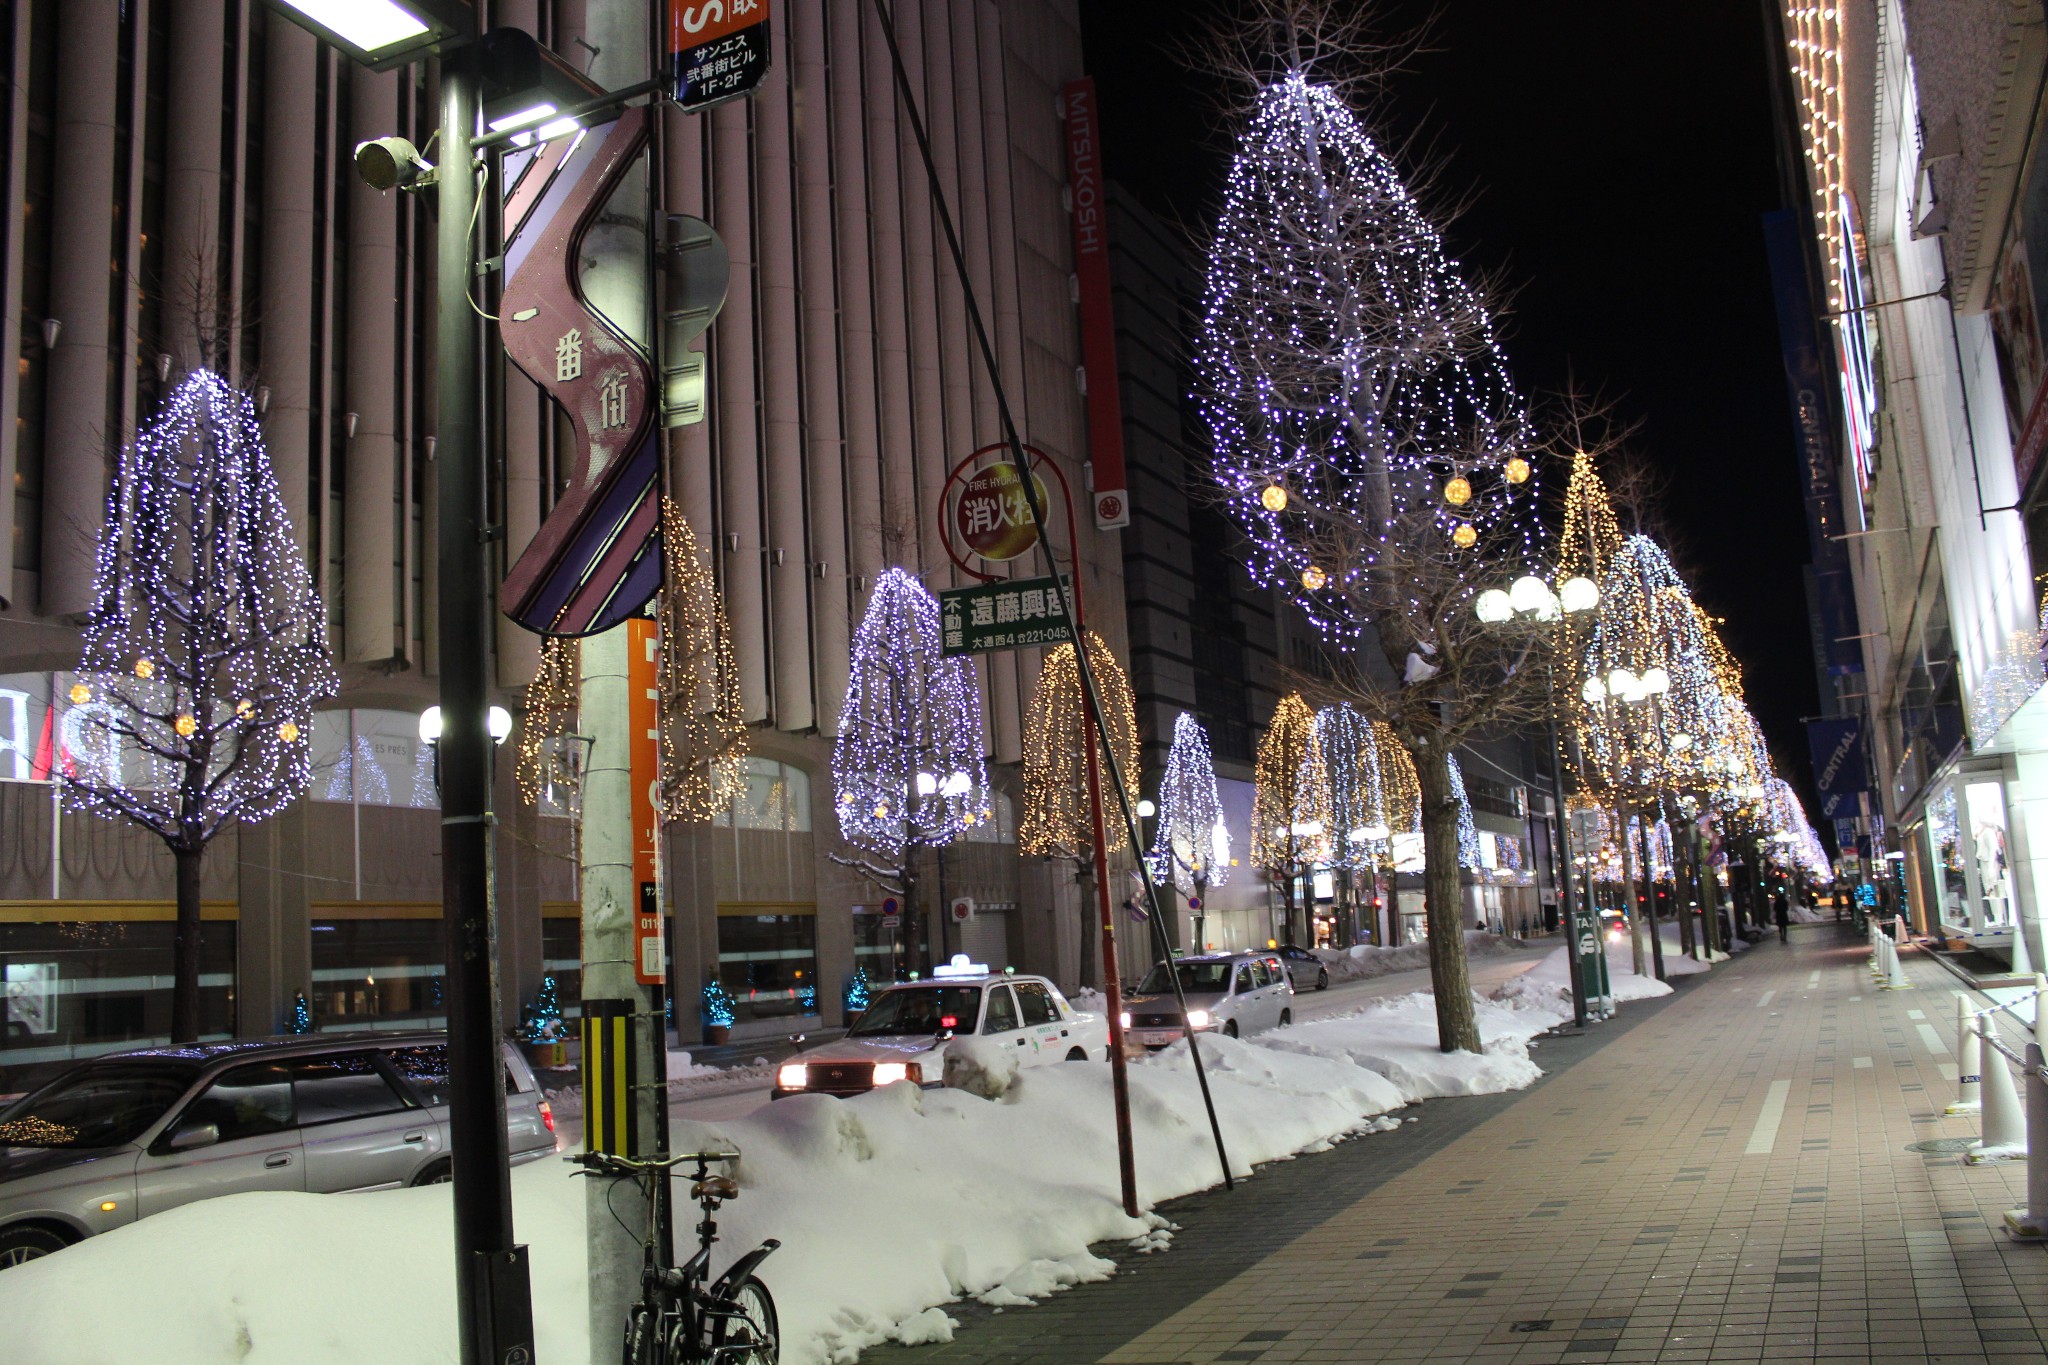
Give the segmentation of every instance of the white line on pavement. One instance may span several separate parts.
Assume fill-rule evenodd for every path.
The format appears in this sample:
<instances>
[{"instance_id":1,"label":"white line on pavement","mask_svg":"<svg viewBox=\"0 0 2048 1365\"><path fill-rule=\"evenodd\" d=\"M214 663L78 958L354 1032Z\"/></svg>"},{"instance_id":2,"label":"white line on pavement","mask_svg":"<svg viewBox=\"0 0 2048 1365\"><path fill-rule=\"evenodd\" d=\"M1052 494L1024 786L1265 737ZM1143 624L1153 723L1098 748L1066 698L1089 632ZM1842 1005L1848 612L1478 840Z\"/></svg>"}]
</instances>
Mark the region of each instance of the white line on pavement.
<instances>
[{"instance_id":1,"label":"white line on pavement","mask_svg":"<svg viewBox=\"0 0 2048 1365\"><path fill-rule=\"evenodd\" d=\"M1873 1066L1873 1061L1871 1057L1865 1056L1852 1057L1852 1069L1871 1069Z\"/></svg>"},{"instance_id":2,"label":"white line on pavement","mask_svg":"<svg viewBox=\"0 0 2048 1365\"><path fill-rule=\"evenodd\" d=\"M1938 1055L1951 1055L1951 1049L1934 1027L1926 1023L1920 1023L1915 1026L1929 1052Z\"/></svg>"},{"instance_id":3,"label":"white line on pavement","mask_svg":"<svg viewBox=\"0 0 2048 1365\"><path fill-rule=\"evenodd\" d=\"M1817 968L1809 974L1806 985L1809 989L1818 987L1820 983L1821 973Z\"/></svg>"},{"instance_id":4,"label":"white line on pavement","mask_svg":"<svg viewBox=\"0 0 2048 1365\"><path fill-rule=\"evenodd\" d=\"M1937 1063L1937 1070L1945 1080L1954 1081L1959 1080L1959 1069L1955 1063Z\"/></svg>"},{"instance_id":5,"label":"white line on pavement","mask_svg":"<svg viewBox=\"0 0 2048 1365\"><path fill-rule=\"evenodd\" d=\"M1767 1006L1776 993L1775 989L1770 990L1765 990L1759 998L1755 1007L1760 1008Z\"/></svg>"},{"instance_id":6,"label":"white line on pavement","mask_svg":"<svg viewBox=\"0 0 2048 1365\"><path fill-rule=\"evenodd\" d=\"M1776 1134L1782 1120L1791 1082L1782 1079L1771 1082L1761 1111L1745 1148L1746 1155L1768 1154L1773 1150Z\"/></svg>"},{"instance_id":7,"label":"white line on pavement","mask_svg":"<svg viewBox=\"0 0 2048 1365\"><path fill-rule=\"evenodd\" d=\"M1924 1019L1925 1015L1923 1011L1919 1010L1908 1010L1906 1016L1910 1019Z\"/></svg>"},{"instance_id":8,"label":"white line on pavement","mask_svg":"<svg viewBox=\"0 0 2048 1365\"><path fill-rule=\"evenodd\" d=\"M1848 998L1850 1002L1860 1002L1864 998L1859 995L1852 995Z\"/></svg>"}]
</instances>

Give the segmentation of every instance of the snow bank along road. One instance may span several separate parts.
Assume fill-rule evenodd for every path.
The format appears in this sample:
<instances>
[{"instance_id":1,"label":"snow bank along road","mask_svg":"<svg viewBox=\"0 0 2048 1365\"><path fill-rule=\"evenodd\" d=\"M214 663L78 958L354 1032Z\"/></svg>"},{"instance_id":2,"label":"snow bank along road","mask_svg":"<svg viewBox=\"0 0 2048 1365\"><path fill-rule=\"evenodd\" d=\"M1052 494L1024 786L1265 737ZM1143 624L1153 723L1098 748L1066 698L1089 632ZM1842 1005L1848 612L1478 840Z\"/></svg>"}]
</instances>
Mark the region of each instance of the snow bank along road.
<instances>
[{"instance_id":1,"label":"snow bank along road","mask_svg":"<svg viewBox=\"0 0 2048 1365\"><path fill-rule=\"evenodd\" d=\"M788 1365L840 1363L880 1340L939 1340L952 1330L943 1305L966 1297L1011 1304L1111 1271L1090 1244L1119 1238L1164 1250L1171 1226L1155 1212L1129 1219L1120 1208L1107 1067L1071 1065L1025 1071L969 1038L957 1042L974 1088L926 1091L899 1085L850 1100L803 1095L732 1118L679 1118L675 1146L736 1146L742 1197L722 1214L723 1250L734 1255L773 1235L784 1244L763 1270L781 1309ZM451 1235L446 1186L345 1197L253 1193L191 1204L0 1275L7 1365L89 1365L149 1358L195 1365L449 1362L455 1358ZM1393 1126L1396 1110L1419 1099L1517 1089L1538 1077L1528 1040L1570 1017L1559 951L1508 975L1478 1007L1485 1053L1444 1055L1436 1050L1433 1002L1425 992L1362 1000L1353 1010L1249 1039L1200 1041L1234 1171L1248 1176L1254 1166ZM513 1171L518 1239L530 1244L539 1358L551 1365L609 1361L615 1343L588 1339L583 1185L553 1160ZM1133 1064L1130 1071L1140 1198L1146 1210L1221 1179L1185 1043ZM1669 987L1629 974L1624 953L1613 966L1623 998L1665 993ZM120 1311L91 1311L113 1289Z\"/></svg>"}]
</instances>

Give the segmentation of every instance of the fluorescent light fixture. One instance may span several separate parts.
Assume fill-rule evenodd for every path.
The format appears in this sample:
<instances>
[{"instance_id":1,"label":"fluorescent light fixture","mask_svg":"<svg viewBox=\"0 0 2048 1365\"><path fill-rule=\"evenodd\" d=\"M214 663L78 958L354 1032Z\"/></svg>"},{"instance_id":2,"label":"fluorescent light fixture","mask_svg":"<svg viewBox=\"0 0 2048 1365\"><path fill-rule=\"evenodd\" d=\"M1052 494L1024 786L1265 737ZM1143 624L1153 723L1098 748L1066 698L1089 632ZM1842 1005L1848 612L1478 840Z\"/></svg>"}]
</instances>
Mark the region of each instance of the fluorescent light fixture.
<instances>
[{"instance_id":1,"label":"fluorescent light fixture","mask_svg":"<svg viewBox=\"0 0 2048 1365\"><path fill-rule=\"evenodd\" d=\"M473 40L477 33L475 0L269 0L277 13L340 49L351 60L374 71L389 70L445 52Z\"/></svg>"},{"instance_id":2,"label":"fluorescent light fixture","mask_svg":"<svg viewBox=\"0 0 2048 1365\"><path fill-rule=\"evenodd\" d=\"M544 102L505 115L491 121L488 125L492 131L501 131L540 122L557 111L557 105Z\"/></svg>"},{"instance_id":3,"label":"fluorescent light fixture","mask_svg":"<svg viewBox=\"0 0 2048 1365\"><path fill-rule=\"evenodd\" d=\"M372 54L428 33L431 27L417 15L391 0L282 0L285 4L332 31L346 43Z\"/></svg>"}]
</instances>

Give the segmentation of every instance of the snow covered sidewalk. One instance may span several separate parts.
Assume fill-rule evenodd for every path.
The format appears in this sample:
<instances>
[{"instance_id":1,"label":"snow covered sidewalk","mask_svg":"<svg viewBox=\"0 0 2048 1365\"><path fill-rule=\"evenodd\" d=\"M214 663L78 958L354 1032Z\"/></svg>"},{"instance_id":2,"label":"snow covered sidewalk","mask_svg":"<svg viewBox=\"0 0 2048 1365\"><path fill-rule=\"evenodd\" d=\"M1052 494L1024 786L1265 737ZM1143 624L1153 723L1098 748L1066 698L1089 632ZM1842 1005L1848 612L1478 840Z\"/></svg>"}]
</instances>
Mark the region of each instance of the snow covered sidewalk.
<instances>
[{"instance_id":1,"label":"snow covered sidewalk","mask_svg":"<svg viewBox=\"0 0 2048 1365\"><path fill-rule=\"evenodd\" d=\"M852 1100L800 1095L735 1120L678 1123L675 1146L736 1146L743 1196L722 1213L723 1250L734 1255L773 1235L784 1243L763 1268L781 1312L788 1365L847 1361L876 1341L944 1339L952 1329L942 1305L967 1296L1010 1305L1110 1272L1089 1246L1116 1238L1164 1248L1171 1227L1155 1213L1131 1220L1119 1207L1108 1067L1074 1063L1015 1073L963 1039L988 1094L897 1086ZM204 1364L453 1361L455 1353L448 1189L441 1187L339 1198L288 1194L240 1195L184 1207L0 1276L9 1365L89 1365L145 1358ZM1246 1040L1206 1037L1200 1044L1235 1173L1398 1123L1392 1112L1420 1099L1522 1088L1539 1077L1529 1041L1571 1017L1561 949L1479 1005L1484 1054L1439 1053L1432 996L1419 992ZM549 1365L582 1365L593 1358L585 1327L584 1185L552 1159L513 1172L518 1237L531 1246L538 1356ZM1187 1047L1181 1043L1130 1067L1139 1192L1146 1209L1221 1182ZM1628 972L1626 944L1610 945L1617 991L1627 1000L1671 989ZM121 1313L79 1312L119 1285Z\"/></svg>"}]
</instances>

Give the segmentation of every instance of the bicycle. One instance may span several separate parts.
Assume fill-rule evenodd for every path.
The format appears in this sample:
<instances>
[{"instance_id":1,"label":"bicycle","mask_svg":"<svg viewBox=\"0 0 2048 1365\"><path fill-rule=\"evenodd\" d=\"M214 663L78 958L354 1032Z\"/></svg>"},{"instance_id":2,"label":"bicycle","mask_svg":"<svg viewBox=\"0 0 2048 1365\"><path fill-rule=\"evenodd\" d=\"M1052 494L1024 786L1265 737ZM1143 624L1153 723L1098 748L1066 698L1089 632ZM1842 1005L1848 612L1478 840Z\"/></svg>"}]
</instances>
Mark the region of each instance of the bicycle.
<instances>
[{"instance_id":1,"label":"bicycle","mask_svg":"<svg viewBox=\"0 0 2048 1365\"><path fill-rule=\"evenodd\" d=\"M621 1359L628 1365L775 1365L779 1355L779 1328L773 1300L766 1286L753 1272L781 1243L769 1238L706 1287L711 1247L718 1240L712 1215L722 1203L737 1197L738 1186L730 1176L710 1173L711 1164L738 1160L738 1152L694 1152L636 1160L605 1153L583 1153L566 1159L585 1168L584 1174L634 1178L647 1193L647 1218L640 1300L630 1306ZM704 1211L697 1228L699 1249L678 1269L659 1230L667 1224L673 1169L694 1162L691 1193Z\"/></svg>"}]
</instances>

